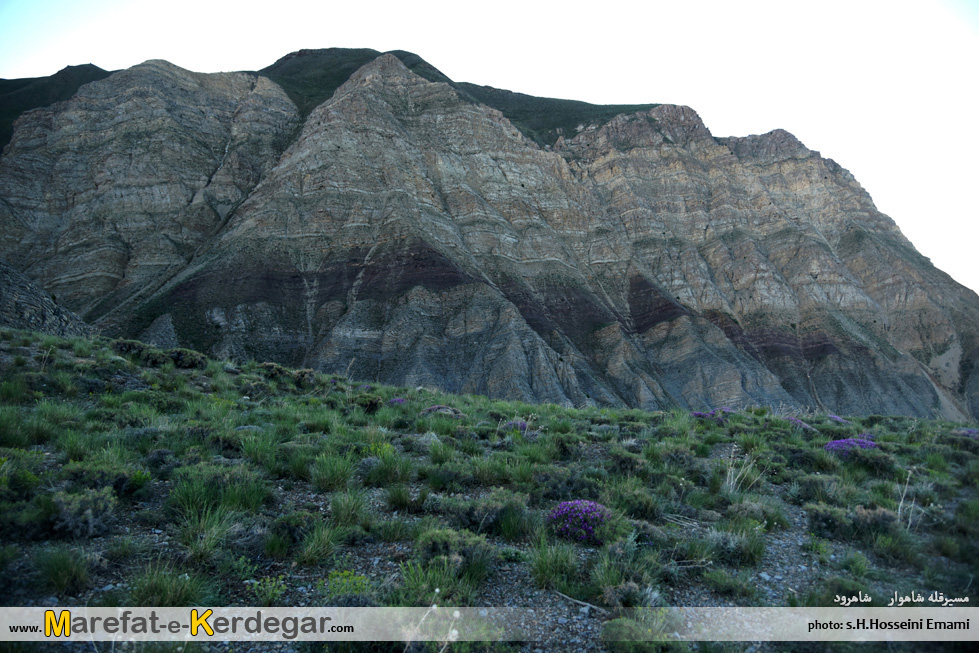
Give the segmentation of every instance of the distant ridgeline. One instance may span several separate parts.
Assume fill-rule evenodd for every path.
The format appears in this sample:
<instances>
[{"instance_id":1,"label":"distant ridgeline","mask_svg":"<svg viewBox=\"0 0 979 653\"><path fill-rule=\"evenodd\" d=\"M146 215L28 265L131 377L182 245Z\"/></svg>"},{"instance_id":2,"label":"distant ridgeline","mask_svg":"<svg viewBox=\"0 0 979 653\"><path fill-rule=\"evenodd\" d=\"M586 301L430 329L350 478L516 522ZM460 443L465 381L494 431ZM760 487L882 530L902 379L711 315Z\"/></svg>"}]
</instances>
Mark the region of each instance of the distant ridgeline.
<instances>
[{"instance_id":1,"label":"distant ridgeline","mask_svg":"<svg viewBox=\"0 0 979 653\"><path fill-rule=\"evenodd\" d=\"M847 170L780 130L757 136L716 138L690 107L654 104L606 106L543 98L453 81L412 53L331 49L298 51L257 72L199 74L156 60L110 74L93 66L68 68L50 78L0 81L0 116L12 130L0 161L0 258L104 333L236 359L269 360L388 383L437 386L453 392L571 405L708 408L752 404L785 405L844 414L897 414L962 419L979 415L979 298L922 257Z\"/></svg>"}]
</instances>

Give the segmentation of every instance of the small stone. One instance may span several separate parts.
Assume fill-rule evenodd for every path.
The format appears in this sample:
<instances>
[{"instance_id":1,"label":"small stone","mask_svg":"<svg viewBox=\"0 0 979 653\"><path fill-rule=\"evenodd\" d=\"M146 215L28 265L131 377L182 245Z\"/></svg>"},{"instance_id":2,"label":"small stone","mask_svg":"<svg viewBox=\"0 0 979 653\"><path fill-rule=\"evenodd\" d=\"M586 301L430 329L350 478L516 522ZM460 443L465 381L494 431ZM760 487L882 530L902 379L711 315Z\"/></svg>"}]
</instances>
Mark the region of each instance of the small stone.
<instances>
[{"instance_id":1,"label":"small stone","mask_svg":"<svg viewBox=\"0 0 979 653\"><path fill-rule=\"evenodd\" d=\"M52 596L40 601L41 605L58 606L58 600L56 596Z\"/></svg>"},{"instance_id":2,"label":"small stone","mask_svg":"<svg viewBox=\"0 0 979 653\"><path fill-rule=\"evenodd\" d=\"M116 588L115 587L114 585L110 583L102 588L101 591L106 592L111 591Z\"/></svg>"},{"instance_id":3,"label":"small stone","mask_svg":"<svg viewBox=\"0 0 979 653\"><path fill-rule=\"evenodd\" d=\"M771 576L765 572L761 572L759 575L760 578L766 582L771 580Z\"/></svg>"},{"instance_id":4,"label":"small stone","mask_svg":"<svg viewBox=\"0 0 979 653\"><path fill-rule=\"evenodd\" d=\"M805 565L800 565L802 564L798 565L798 566L801 571L805 571L807 570L807 566Z\"/></svg>"},{"instance_id":5,"label":"small stone","mask_svg":"<svg viewBox=\"0 0 979 653\"><path fill-rule=\"evenodd\" d=\"M783 580L783 576L779 575L774 576L775 580L779 581Z\"/></svg>"},{"instance_id":6,"label":"small stone","mask_svg":"<svg viewBox=\"0 0 979 653\"><path fill-rule=\"evenodd\" d=\"M155 534L162 534L163 532L162 530L158 529L154 529L151 531Z\"/></svg>"},{"instance_id":7,"label":"small stone","mask_svg":"<svg viewBox=\"0 0 979 653\"><path fill-rule=\"evenodd\" d=\"M562 617L558 619L558 623L563 625L568 623L568 621L567 619Z\"/></svg>"}]
</instances>

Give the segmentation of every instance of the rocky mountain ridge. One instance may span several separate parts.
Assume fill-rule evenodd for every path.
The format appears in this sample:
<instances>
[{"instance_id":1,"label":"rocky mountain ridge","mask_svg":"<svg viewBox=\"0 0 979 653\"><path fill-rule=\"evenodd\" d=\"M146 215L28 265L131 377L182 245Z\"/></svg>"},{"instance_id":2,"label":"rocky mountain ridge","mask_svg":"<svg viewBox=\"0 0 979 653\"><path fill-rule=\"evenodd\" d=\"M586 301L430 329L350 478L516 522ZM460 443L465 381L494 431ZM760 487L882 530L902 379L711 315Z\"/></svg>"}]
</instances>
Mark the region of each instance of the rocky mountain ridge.
<instances>
[{"instance_id":1,"label":"rocky mountain ridge","mask_svg":"<svg viewBox=\"0 0 979 653\"><path fill-rule=\"evenodd\" d=\"M856 414L876 412L959 418L979 416L979 298L923 258L846 170L781 130L742 138L715 138L691 108L669 105L602 107L537 98L454 82L411 54L329 50L296 52L260 73L197 74L154 60L83 86L68 100L22 114L0 161L0 256L104 331L241 358L260 358L348 373L355 378L562 404L711 407L749 403L782 404Z\"/></svg>"}]
</instances>

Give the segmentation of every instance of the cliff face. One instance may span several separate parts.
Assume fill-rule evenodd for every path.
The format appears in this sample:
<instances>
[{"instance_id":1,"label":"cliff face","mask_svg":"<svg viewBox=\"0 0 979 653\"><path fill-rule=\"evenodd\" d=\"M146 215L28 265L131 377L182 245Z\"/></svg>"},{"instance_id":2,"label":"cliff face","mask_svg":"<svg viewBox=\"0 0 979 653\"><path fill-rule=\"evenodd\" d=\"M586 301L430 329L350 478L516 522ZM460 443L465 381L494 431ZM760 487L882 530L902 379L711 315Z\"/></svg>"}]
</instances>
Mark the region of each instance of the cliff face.
<instances>
[{"instance_id":1,"label":"cliff face","mask_svg":"<svg viewBox=\"0 0 979 653\"><path fill-rule=\"evenodd\" d=\"M28 278L18 272L0 260L0 326L49 333L61 336L75 336L92 335L94 330L73 313L57 305L54 300Z\"/></svg>"},{"instance_id":2,"label":"cliff face","mask_svg":"<svg viewBox=\"0 0 979 653\"><path fill-rule=\"evenodd\" d=\"M782 403L849 413L979 416L979 299L921 257L848 172L781 131L744 138L714 138L689 107L649 105L608 118L608 106L594 113L602 118L549 131L510 95L418 75L402 64L405 53L370 58L306 117L275 82L255 74L200 75L153 61L82 87L71 100L22 115L0 162L0 255L109 332L204 349L217 355L271 359L400 384L432 384L454 391L580 405L592 403L652 407ZM474 99L476 92L518 120ZM539 133L556 135L546 146Z\"/></svg>"},{"instance_id":3,"label":"cliff face","mask_svg":"<svg viewBox=\"0 0 979 653\"><path fill-rule=\"evenodd\" d=\"M123 301L151 295L154 288L189 261L197 249L220 227L232 208L246 197L267 168L272 166L298 120L295 109L283 91L266 79L247 74L197 75L160 61L152 61L82 87L70 100L26 113L16 123L13 137L0 160L0 220L3 224L0 249L7 261L59 296L72 309L96 318Z\"/></svg>"}]
</instances>

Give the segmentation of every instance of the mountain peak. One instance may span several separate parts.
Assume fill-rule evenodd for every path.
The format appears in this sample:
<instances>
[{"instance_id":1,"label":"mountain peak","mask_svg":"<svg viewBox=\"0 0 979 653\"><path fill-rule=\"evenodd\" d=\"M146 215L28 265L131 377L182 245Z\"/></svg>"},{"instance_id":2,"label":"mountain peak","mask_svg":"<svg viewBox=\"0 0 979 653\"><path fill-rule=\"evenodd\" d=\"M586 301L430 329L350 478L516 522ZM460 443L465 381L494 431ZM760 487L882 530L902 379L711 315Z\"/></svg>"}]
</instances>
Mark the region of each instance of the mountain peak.
<instances>
[{"instance_id":1,"label":"mountain peak","mask_svg":"<svg viewBox=\"0 0 979 653\"><path fill-rule=\"evenodd\" d=\"M748 158L767 163L791 159L803 159L813 156L819 156L818 152L811 151L792 134L783 129L776 129L765 134L723 138L717 139L728 146L734 154L740 158Z\"/></svg>"}]
</instances>

